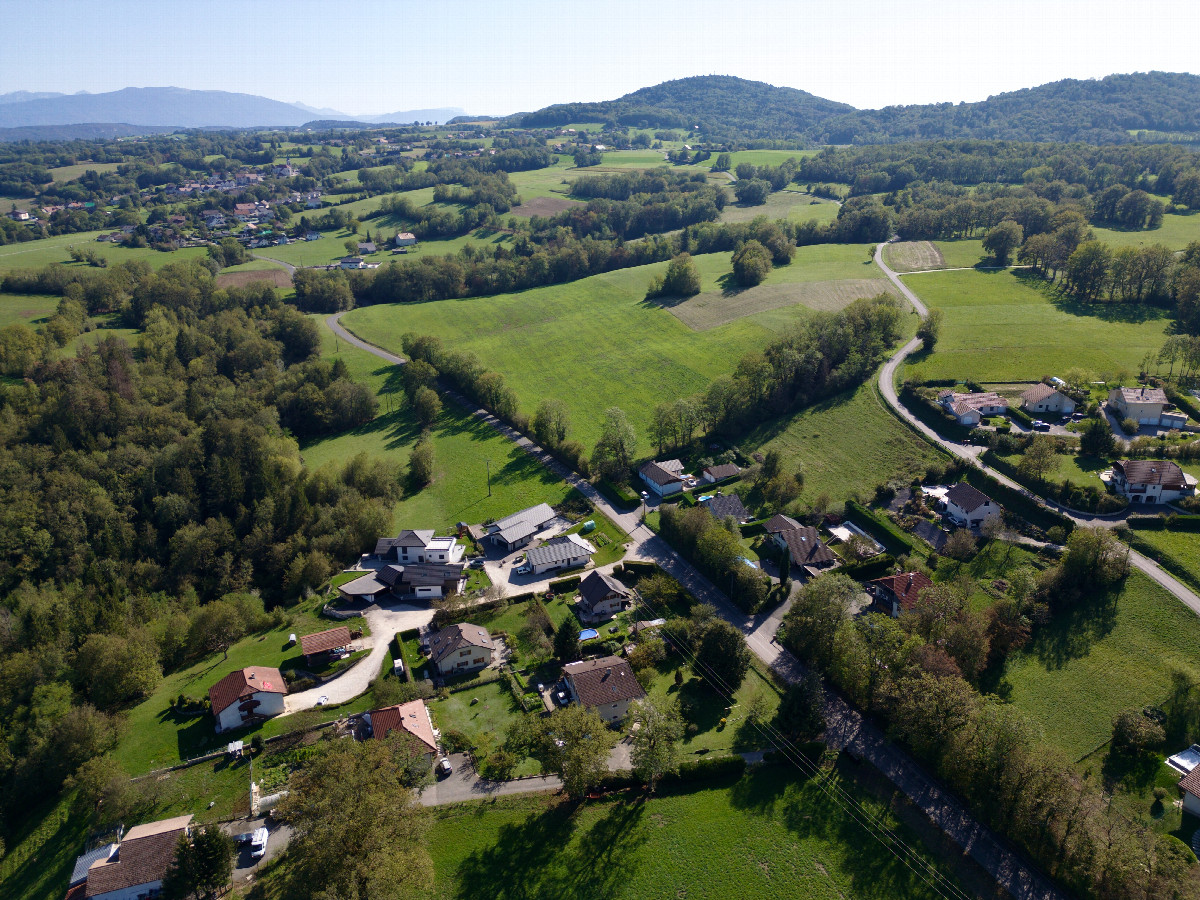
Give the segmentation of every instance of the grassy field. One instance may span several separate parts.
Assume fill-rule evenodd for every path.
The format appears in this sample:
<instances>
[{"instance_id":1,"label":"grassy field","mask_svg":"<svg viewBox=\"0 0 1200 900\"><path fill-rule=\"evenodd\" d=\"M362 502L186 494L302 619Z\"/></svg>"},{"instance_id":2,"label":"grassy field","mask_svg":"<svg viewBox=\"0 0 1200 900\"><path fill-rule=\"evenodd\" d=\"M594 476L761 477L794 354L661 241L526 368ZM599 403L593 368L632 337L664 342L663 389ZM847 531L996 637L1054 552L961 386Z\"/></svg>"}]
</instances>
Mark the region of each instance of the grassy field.
<instances>
[{"instance_id":1,"label":"grassy field","mask_svg":"<svg viewBox=\"0 0 1200 900\"><path fill-rule=\"evenodd\" d=\"M108 243L97 243L95 239L100 234L110 231L92 231L58 236L0 247L0 270L24 268L39 268L52 263L62 263L69 266L87 268L87 263L76 263L71 260L68 249L72 246L93 249L111 265L134 259L145 260L155 269L171 262L177 262L190 258L203 258L208 254L204 247L188 248L170 252L163 252L149 248L126 248Z\"/></svg>"},{"instance_id":2,"label":"grassy field","mask_svg":"<svg viewBox=\"0 0 1200 900\"><path fill-rule=\"evenodd\" d=\"M1194 588L1200 580L1200 533L1192 532L1146 529L1138 528L1134 533L1140 538L1164 554L1168 554L1189 570L1192 574L1191 582Z\"/></svg>"},{"instance_id":3,"label":"grassy field","mask_svg":"<svg viewBox=\"0 0 1200 900\"><path fill-rule=\"evenodd\" d=\"M55 314L61 297L50 295L16 294L0 293L0 327L22 322L28 324L46 319Z\"/></svg>"},{"instance_id":4,"label":"grassy field","mask_svg":"<svg viewBox=\"0 0 1200 900\"><path fill-rule=\"evenodd\" d=\"M1045 480L1052 484L1060 484L1065 480L1084 487L1091 485L1096 487L1102 492L1108 490L1099 478L1099 473L1111 467L1111 462L1094 456L1080 456L1072 454L1056 454L1054 458L1054 467L1047 473ZM1022 457L1019 453L1009 456L1000 457L1014 465L1019 465Z\"/></svg>"},{"instance_id":5,"label":"grassy field","mask_svg":"<svg viewBox=\"0 0 1200 900\"><path fill-rule=\"evenodd\" d=\"M720 218L720 222L742 222L749 221L761 215L767 216L769 220L786 219L797 221L813 220L824 223L834 221L838 216L839 205L829 200L815 197L794 188L769 194L766 204L754 206L743 206L732 201L725 206Z\"/></svg>"},{"instance_id":6,"label":"grassy field","mask_svg":"<svg viewBox=\"0 0 1200 900\"><path fill-rule=\"evenodd\" d=\"M1106 304L1082 305L1061 297L1045 282L1016 270L1000 271L961 271L907 276L906 283L931 307L943 309L945 316L935 353L911 366L924 379L972 379L984 382L1026 381L1080 367L1104 381L1120 371L1133 372L1147 351L1161 348L1170 324L1165 311L1156 308Z\"/></svg>"},{"instance_id":7,"label":"grassy field","mask_svg":"<svg viewBox=\"0 0 1200 900\"><path fill-rule=\"evenodd\" d=\"M735 898L796 896L805 898L940 897L900 860L880 847L866 830L828 800L820 782L808 781L790 770L771 767L747 775L736 782L716 782L696 790L664 789L651 798L610 799L579 806L546 796L502 799L437 809L429 835L436 879L434 898L508 897L587 900L678 897ZM831 777L836 785L862 797L851 773L835 770ZM885 804L868 798L865 805L895 826L896 821ZM925 859L932 858L911 831L900 828Z\"/></svg>"},{"instance_id":8,"label":"grassy field","mask_svg":"<svg viewBox=\"0 0 1200 900\"><path fill-rule=\"evenodd\" d=\"M986 255L982 248L982 239L961 239L950 241L935 241L931 242L937 251L941 253L945 267L953 268L964 267L972 267L980 263Z\"/></svg>"},{"instance_id":9,"label":"grassy field","mask_svg":"<svg viewBox=\"0 0 1200 900\"><path fill-rule=\"evenodd\" d=\"M946 264L941 252L931 241L905 241L888 244L884 250L885 261L890 268L899 273L945 268Z\"/></svg>"},{"instance_id":10,"label":"grassy field","mask_svg":"<svg viewBox=\"0 0 1200 900\"><path fill-rule=\"evenodd\" d=\"M431 431L435 460L435 479L429 486L407 495L397 504L394 521L396 527L447 528L459 521L482 522L542 502L559 504L570 490L566 484L484 423L447 400L439 420ZM393 460L404 467L420 430L410 412L392 367L364 351L340 343L322 324L323 349L327 357L335 354L345 361L353 378L371 386L381 401L380 414L373 422L347 433L306 445L302 450L304 461L310 467L342 463L361 452ZM491 460L491 493L487 483L487 462Z\"/></svg>"},{"instance_id":11,"label":"grassy field","mask_svg":"<svg viewBox=\"0 0 1200 900\"><path fill-rule=\"evenodd\" d=\"M876 484L895 478L907 479L943 458L938 452L895 418L884 405L873 385L867 384L855 391L832 398L790 417L765 423L742 441L744 452L777 450L782 454L784 471L802 470L805 477L803 496L808 501L826 493L833 499L844 499L854 494L869 498Z\"/></svg>"},{"instance_id":12,"label":"grassy field","mask_svg":"<svg viewBox=\"0 0 1200 900\"><path fill-rule=\"evenodd\" d=\"M451 347L471 351L508 379L525 411L532 413L542 398L559 397L569 405L574 435L588 447L596 441L605 408L621 405L638 431L644 433L655 403L703 391L714 378L729 373L744 353L762 348L774 331L810 313L808 307L795 305L760 312L703 332L694 332L659 304L644 301L645 287L651 276L666 270L663 263L594 276L580 281L513 294L419 304L371 306L352 311L342 321L359 335L396 351L402 334L408 331L437 334ZM861 263L866 258L860 246L803 248L791 265L774 270L760 290L780 290L779 286L853 277L868 279L879 270ZM730 265L727 253L696 257L705 292L719 296ZM753 290L730 295L744 302L754 299Z\"/></svg>"},{"instance_id":13,"label":"grassy field","mask_svg":"<svg viewBox=\"0 0 1200 900\"><path fill-rule=\"evenodd\" d=\"M98 173L104 173L116 171L122 163L104 163L87 162L78 164L53 168L49 170L55 183L63 183L71 181L80 177L88 171L94 171Z\"/></svg>"},{"instance_id":14,"label":"grassy field","mask_svg":"<svg viewBox=\"0 0 1200 900\"><path fill-rule=\"evenodd\" d=\"M1147 230L1117 230L1097 227L1093 228L1096 239L1104 242L1113 247L1138 247L1162 244L1173 250L1183 250L1189 242L1200 241L1200 213L1193 211L1187 213L1164 215L1162 224L1159 228Z\"/></svg>"},{"instance_id":15,"label":"grassy field","mask_svg":"<svg viewBox=\"0 0 1200 900\"><path fill-rule=\"evenodd\" d=\"M1026 650L1011 658L999 689L1041 728L1047 741L1075 760L1102 745L1110 736L1113 717L1122 710L1160 703L1170 692L1172 672L1181 671L1194 681L1200 677L1200 661L1195 652L1200 643L1200 618L1163 589L1135 570L1112 603L1099 597L1040 629Z\"/></svg>"},{"instance_id":16,"label":"grassy field","mask_svg":"<svg viewBox=\"0 0 1200 900\"><path fill-rule=\"evenodd\" d=\"M365 242L368 229L379 250L375 253L362 256L368 262L385 264L393 259L403 263L425 256L454 254L469 244L479 247L510 243L511 239L508 233L481 228L460 236L436 240L421 241L406 254L396 255L384 247L397 231L404 230L404 224L381 218L364 224L356 236L343 229L333 232L323 232L321 239L314 241L296 241L255 251L259 256L299 266L315 266L335 263L348 254L344 241L353 238L359 242Z\"/></svg>"}]
</instances>

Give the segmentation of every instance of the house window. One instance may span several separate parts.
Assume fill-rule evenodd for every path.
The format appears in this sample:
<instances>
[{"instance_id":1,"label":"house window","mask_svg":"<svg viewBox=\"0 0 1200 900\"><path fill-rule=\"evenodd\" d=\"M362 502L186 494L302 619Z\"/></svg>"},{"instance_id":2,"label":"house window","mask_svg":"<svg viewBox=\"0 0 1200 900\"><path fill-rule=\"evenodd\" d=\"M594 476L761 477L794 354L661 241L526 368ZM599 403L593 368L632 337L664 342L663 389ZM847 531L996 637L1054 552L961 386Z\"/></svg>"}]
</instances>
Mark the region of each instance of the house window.
<instances>
[{"instance_id":1,"label":"house window","mask_svg":"<svg viewBox=\"0 0 1200 900\"><path fill-rule=\"evenodd\" d=\"M470 652L470 650L461 650L459 654L461 656L459 657L464 657L469 656Z\"/></svg>"}]
</instances>

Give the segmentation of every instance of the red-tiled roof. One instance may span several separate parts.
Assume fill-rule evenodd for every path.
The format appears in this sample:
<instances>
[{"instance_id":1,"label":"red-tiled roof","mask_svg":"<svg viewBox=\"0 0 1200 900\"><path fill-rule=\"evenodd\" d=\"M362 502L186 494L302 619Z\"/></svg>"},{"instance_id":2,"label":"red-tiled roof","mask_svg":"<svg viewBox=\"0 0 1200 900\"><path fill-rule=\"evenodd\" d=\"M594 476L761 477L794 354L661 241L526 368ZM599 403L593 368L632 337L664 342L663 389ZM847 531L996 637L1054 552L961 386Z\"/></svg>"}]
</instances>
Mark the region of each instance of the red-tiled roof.
<instances>
[{"instance_id":1,"label":"red-tiled roof","mask_svg":"<svg viewBox=\"0 0 1200 900\"><path fill-rule=\"evenodd\" d=\"M1028 403L1036 403L1049 397L1058 391L1054 387L1045 383L1038 383L1021 394L1022 400Z\"/></svg>"},{"instance_id":2,"label":"red-tiled roof","mask_svg":"<svg viewBox=\"0 0 1200 900\"><path fill-rule=\"evenodd\" d=\"M287 694L287 687L279 670L271 667L252 666L230 673L208 689L213 715L217 715L240 699L258 692Z\"/></svg>"},{"instance_id":3,"label":"red-tiled roof","mask_svg":"<svg viewBox=\"0 0 1200 900\"><path fill-rule=\"evenodd\" d=\"M348 626L339 626L317 633L301 636L300 641L302 653L306 656L328 651L335 648L347 646L351 640Z\"/></svg>"},{"instance_id":4,"label":"red-tiled roof","mask_svg":"<svg viewBox=\"0 0 1200 900\"><path fill-rule=\"evenodd\" d=\"M1200 766L1195 768L1179 782L1178 786L1181 790L1200 798Z\"/></svg>"},{"instance_id":5,"label":"red-tiled roof","mask_svg":"<svg viewBox=\"0 0 1200 900\"><path fill-rule=\"evenodd\" d=\"M902 609L909 610L913 609L920 593L932 585L931 580L921 572L911 572L893 575L875 579L870 583L881 585L891 592L899 603Z\"/></svg>"},{"instance_id":6,"label":"red-tiled roof","mask_svg":"<svg viewBox=\"0 0 1200 900\"><path fill-rule=\"evenodd\" d=\"M384 739L390 731L400 729L414 736L430 749L436 751L437 744L428 710L423 700L418 699L407 703L371 711L371 721L373 736L377 739Z\"/></svg>"}]
</instances>

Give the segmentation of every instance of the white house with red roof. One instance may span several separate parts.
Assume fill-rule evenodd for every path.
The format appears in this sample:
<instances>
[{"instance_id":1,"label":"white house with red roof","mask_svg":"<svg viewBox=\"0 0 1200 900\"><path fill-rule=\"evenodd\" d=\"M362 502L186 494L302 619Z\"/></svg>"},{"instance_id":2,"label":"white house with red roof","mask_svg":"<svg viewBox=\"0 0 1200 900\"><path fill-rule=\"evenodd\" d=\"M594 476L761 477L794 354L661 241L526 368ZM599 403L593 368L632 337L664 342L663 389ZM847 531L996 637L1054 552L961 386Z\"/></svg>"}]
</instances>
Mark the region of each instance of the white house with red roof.
<instances>
[{"instance_id":1,"label":"white house with red roof","mask_svg":"<svg viewBox=\"0 0 1200 900\"><path fill-rule=\"evenodd\" d=\"M886 576L867 582L866 589L877 605L895 619L904 611L912 610L923 591L932 586L931 580L922 572L910 572Z\"/></svg>"},{"instance_id":2,"label":"white house with red roof","mask_svg":"<svg viewBox=\"0 0 1200 900\"><path fill-rule=\"evenodd\" d=\"M271 667L251 666L231 673L220 680L208 690L213 715L216 720L216 731L219 733L284 713L284 697L287 693L287 686L279 670Z\"/></svg>"}]
</instances>

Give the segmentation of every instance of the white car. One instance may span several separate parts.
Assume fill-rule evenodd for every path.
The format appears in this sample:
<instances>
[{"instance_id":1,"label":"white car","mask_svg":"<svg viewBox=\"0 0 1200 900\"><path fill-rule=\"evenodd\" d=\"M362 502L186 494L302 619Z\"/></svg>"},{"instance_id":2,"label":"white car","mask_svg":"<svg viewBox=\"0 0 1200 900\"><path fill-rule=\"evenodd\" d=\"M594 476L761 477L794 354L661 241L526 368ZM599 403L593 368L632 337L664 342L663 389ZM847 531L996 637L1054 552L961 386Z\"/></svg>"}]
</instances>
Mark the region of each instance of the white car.
<instances>
[{"instance_id":1,"label":"white car","mask_svg":"<svg viewBox=\"0 0 1200 900\"><path fill-rule=\"evenodd\" d=\"M444 757L437 761L435 768L435 772L438 776L442 777L450 775L453 771L453 766L448 757Z\"/></svg>"},{"instance_id":2,"label":"white car","mask_svg":"<svg viewBox=\"0 0 1200 900\"><path fill-rule=\"evenodd\" d=\"M269 834L267 827L260 827L253 832L253 836L250 843L251 855L253 859L260 859L265 855Z\"/></svg>"},{"instance_id":3,"label":"white car","mask_svg":"<svg viewBox=\"0 0 1200 900\"><path fill-rule=\"evenodd\" d=\"M329 703L329 699L327 695L322 695L318 697L316 702L316 706L320 707L325 705Z\"/></svg>"}]
</instances>

